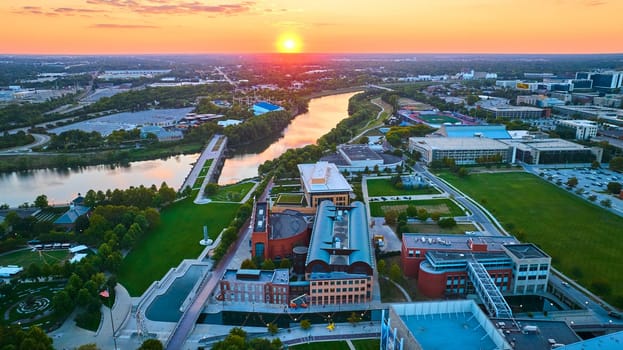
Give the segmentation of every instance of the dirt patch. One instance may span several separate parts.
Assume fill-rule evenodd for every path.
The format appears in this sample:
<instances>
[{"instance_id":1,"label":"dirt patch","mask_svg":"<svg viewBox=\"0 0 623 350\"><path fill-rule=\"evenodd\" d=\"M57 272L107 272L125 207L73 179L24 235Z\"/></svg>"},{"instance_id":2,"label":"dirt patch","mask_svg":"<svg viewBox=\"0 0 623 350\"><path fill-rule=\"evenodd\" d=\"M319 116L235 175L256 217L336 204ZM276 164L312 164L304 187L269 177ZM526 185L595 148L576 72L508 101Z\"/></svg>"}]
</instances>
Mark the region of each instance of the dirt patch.
<instances>
[{"instance_id":1,"label":"dirt patch","mask_svg":"<svg viewBox=\"0 0 623 350\"><path fill-rule=\"evenodd\" d=\"M450 210L446 204L436 204L434 205L417 205L416 207L419 209L425 209L429 213L449 214ZM384 212L392 211L401 212L406 211L408 205L401 205L383 206L381 207Z\"/></svg>"}]
</instances>

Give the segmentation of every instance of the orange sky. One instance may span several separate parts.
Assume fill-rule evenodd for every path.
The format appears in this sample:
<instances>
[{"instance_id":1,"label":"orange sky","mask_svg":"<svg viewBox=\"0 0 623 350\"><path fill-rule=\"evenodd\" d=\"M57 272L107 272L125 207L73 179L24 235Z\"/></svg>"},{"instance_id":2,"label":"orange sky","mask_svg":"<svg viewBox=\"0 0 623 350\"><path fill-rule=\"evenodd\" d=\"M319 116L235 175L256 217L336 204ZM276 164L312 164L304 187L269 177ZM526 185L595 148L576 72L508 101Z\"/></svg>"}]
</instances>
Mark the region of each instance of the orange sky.
<instances>
[{"instance_id":1,"label":"orange sky","mask_svg":"<svg viewBox=\"0 0 623 350\"><path fill-rule=\"evenodd\" d=\"M277 51L276 40L286 32L300 37L300 47L304 52L345 53L355 52L412 53L592 53L623 52L623 0L335 0L274 0L270 1L186 0L26 0L12 1L2 0L0 4L0 22L5 25L0 34L0 53L38 54L209 53L261 53Z\"/></svg>"}]
</instances>

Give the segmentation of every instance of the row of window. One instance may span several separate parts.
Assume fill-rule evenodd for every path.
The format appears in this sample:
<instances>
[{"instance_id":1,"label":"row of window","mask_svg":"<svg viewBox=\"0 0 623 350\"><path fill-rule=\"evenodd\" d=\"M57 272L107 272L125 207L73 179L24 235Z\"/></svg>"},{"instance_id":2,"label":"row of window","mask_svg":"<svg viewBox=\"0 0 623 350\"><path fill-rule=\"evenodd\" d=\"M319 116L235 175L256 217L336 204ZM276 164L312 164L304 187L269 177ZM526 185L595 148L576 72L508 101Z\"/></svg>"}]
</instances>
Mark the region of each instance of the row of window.
<instances>
[{"instance_id":1,"label":"row of window","mask_svg":"<svg viewBox=\"0 0 623 350\"><path fill-rule=\"evenodd\" d=\"M327 286L332 285L330 286L338 285L342 285L365 284L367 280L363 279L358 279L360 280L350 280L344 281L340 280L324 281L313 281L311 282L311 286L323 286L321 285Z\"/></svg>"},{"instance_id":2,"label":"row of window","mask_svg":"<svg viewBox=\"0 0 623 350\"><path fill-rule=\"evenodd\" d=\"M538 276L538 279L541 280L547 279L547 275L542 275L534 276L536 275L532 275L530 276L518 276L517 280L536 280Z\"/></svg>"},{"instance_id":3,"label":"row of window","mask_svg":"<svg viewBox=\"0 0 623 350\"><path fill-rule=\"evenodd\" d=\"M543 265L536 264L532 264L530 265L521 265L519 266L519 270L520 272L529 271L548 271L549 269L549 265L547 264L541 264Z\"/></svg>"},{"instance_id":4,"label":"row of window","mask_svg":"<svg viewBox=\"0 0 623 350\"><path fill-rule=\"evenodd\" d=\"M363 287L359 288L360 287L350 287L348 288L333 288L315 289L311 289L311 294L318 293L333 293L338 292L336 293L345 292L355 292L364 291L367 289Z\"/></svg>"}]
</instances>

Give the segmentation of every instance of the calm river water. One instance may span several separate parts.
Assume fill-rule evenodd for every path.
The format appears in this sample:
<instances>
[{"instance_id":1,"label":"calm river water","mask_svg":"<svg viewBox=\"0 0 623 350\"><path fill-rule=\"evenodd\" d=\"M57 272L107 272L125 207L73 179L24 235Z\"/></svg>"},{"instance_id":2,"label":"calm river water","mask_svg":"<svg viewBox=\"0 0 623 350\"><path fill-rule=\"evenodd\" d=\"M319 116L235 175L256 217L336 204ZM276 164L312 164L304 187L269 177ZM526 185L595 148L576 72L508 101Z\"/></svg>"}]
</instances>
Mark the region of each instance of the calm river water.
<instances>
[{"instance_id":1,"label":"calm river water","mask_svg":"<svg viewBox=\"0 0 623 350\"><path fill-rule=\"evenodd\" d=\"M46 194L50 203L67 203L79 193L85 194L89 189L103 190L143 185L148 186L155 184L159 186L164 180L170 187L179 188L199 154L174 156L165 160L157 160L134 162L125 167L105 165L62 170L56 169L43 169L24 172L0 173L0 204L6 203L13 207L25 202L32 203L39 194ZM258 165L267 160L276 158L290 148L296 148L315 143L318 138L332 129L338 122L347 117L348 100L356 93L348 93L317 98L310 101L308 113L297 116L285 130L282 137L263 150L258 149L226 160L219 182L225 184L256 176Z\"/></svg>"}]
</instances>

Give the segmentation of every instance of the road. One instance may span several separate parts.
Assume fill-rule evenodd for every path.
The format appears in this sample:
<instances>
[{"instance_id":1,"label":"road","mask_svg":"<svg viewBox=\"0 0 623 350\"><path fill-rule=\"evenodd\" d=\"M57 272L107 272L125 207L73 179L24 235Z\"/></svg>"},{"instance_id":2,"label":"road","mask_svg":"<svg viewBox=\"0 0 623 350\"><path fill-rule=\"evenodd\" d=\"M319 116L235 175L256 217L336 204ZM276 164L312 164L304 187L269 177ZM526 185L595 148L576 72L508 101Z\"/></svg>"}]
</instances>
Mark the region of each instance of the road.
<instances>
[{"instance_id":1,"label":"road","mask_svg":"<svg viewBox=\"0 0 623 350\"><path fill-rule=\"evenodd\" d=\"M223 72L220 67L215 67L215 71L216 69L220 75L221 74L226 81L231 85L235 87L236 86L237 86L235 82L230 79L226 74L226 73Z\"/></svg>"},{"instance_id":2,"label":"road","mask_svg":"<svg viewBox=\"0 0 623 350\"><path fill-rule=\"evenodd\" d=\"M480 205L475 204L472 199L429 172L426 168L419 164L416 164L413 169L428 179L439 188L452 196L454 200L459 203L471 213L471 219L481 225L484 230L484 234L497 236L508 235L501 227L501 225L496 225L491 221L496 219L492 215L488 216Z\"/></svg>"},{"instance_id":3,"label":"road","mask_svg":"<svg viewBox=\"0 0 623 350\"><path fill-rule=\"evenodd\" d=\"M8 149L0 150L0 153L5 154L13 154L27 152L31 152L31 149L45 144L50 141L50 136L42 134L31 134L36 139L33 143L26 145L14 147Z\"/></svg>"}]
</instances>

